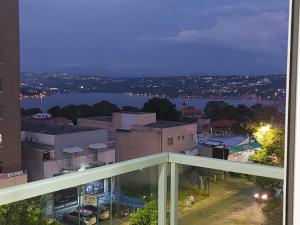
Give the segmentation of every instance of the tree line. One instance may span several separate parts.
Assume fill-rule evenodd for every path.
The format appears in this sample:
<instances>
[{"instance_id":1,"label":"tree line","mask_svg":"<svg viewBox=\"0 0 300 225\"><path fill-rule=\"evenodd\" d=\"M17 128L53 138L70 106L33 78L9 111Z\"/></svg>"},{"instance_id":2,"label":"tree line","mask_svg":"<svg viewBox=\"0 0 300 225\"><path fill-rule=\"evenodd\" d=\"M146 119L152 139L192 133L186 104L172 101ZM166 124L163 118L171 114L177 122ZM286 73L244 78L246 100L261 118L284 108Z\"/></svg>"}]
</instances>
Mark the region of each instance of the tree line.
<instances>
[{"instance_id":1,"label":"tree line","mask_svg":"<svg viewBox=\"0 0 300 225\"><path fill-rule=\"evenodd\" d=\"M176 105L166 98L152 98L145 103L142 108L139 108L131 106L124 106L120 108L116 105L107 101L103 101L90 105L86 104L74 105L67 105L63 107L57 106L53 106L46 111L54 117L64 117L70 119L76 124L78 118L105 116L111 116L113 112L118 112L122 111L131 112L155 112L158 120L175 121L180 121L184 120L181 112L176 109ZM208 101L203 111L203 117L210 119L212 121L223 119L234 120L238 122L238 124L244 124L250 121L262 121L267 122L271 121L273 117L279 116L283 116L283 113L279 112L277 107L273 105L266 105L258 104L248 107L242 104L235 106L222 101ZM28 109L21 109L22 116L31 116L37 113L43 112L38 108L30 108Z\"/></svg>"}]
</instances>

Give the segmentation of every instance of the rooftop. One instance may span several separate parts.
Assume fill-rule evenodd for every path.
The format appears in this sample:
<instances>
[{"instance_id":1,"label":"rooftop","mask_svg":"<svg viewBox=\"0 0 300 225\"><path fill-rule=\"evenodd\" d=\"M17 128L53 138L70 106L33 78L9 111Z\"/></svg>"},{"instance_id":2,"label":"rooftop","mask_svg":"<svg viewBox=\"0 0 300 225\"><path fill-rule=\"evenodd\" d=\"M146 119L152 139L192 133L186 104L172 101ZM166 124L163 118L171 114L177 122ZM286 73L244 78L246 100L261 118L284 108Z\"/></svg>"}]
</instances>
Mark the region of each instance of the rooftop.
<instances>
[{"instance_id":1,"label":"rooftop","mask_svg":"<svg viewBox=\"0 0 300 225\"><path fill-rule=\"evenodd\" d=\"M28 121L22 121L21 130L24 131L39 133L41 133L53 135L58 135L71 133L75 133L88 131L99 130L100 128L83 127L68 125L56 125L38 122Z\"/></svg>"},{"instance_id":2,"label":"rooftop","mask_svg":"<svg viewBox=\"0 0 300 225\"><path fill-rule=\"evenodd\" d=\"M97 121L112 122L112 116L98 116L100 117L96 117L82 118L85 119L93 120Z\"/></svg>"},{"instance_id":3,"label":"rooftop","mask_svg":"<svg viewBox=\"0 0 300 225\"><path fill-rule=\"evenodd\" d=\"M26 149L31 149L39 151L49 151L54 150L54 146L45 144L43 144L35 142L27 141L23 141L22 144L22 150L23 148Z\"/></svg>"},{"instance_id":4,"label":"rooftop","mask_svg":"<svg viewBox=\"0 0 300 225\"><path fill-rule=\"evenodd\" d=\"M144 127L161 128L168 128L182 126L189 125L193 123L180 122L168 121L158 121L155 123L151 123L144 126Z\"/></svg>"},{"instance_id":5,"label":"rooftop","mask_svg":"<svg viewBox=\"0 0 300 225\"><path fill-rule=\"evenodd\" d=\"M137 111L139 112L133 112L123 111L118 113L125 114L132 114L137 115L150 114L154 114L154 112L143 112Z\"/></svg>"}]
</instances>

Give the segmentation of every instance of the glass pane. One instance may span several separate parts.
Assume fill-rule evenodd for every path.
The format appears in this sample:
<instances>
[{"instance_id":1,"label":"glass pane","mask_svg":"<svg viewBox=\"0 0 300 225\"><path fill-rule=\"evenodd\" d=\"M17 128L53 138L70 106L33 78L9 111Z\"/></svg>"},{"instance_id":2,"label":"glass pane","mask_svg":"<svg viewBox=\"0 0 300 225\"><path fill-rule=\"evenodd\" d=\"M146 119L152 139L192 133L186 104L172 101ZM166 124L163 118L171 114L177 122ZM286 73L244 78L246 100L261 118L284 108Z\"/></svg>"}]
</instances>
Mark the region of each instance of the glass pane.
<instances>
[{"instance_id":1,"label":"glass pane","mask_svg":"<svg viewBox=\"0 0 300 225\"><path fill-rule=\"evenodd\" d=\"M181 166L179 178L179 207L178 211L179 219L179 224L184 225L196 225L201 224L218 225L222 225L226 224L231 225L265 225L269 224L282 225L283 205L283 181L279 180L261 177L257 177L248 175L194 167Z\"/></svg>"}]
</instances>

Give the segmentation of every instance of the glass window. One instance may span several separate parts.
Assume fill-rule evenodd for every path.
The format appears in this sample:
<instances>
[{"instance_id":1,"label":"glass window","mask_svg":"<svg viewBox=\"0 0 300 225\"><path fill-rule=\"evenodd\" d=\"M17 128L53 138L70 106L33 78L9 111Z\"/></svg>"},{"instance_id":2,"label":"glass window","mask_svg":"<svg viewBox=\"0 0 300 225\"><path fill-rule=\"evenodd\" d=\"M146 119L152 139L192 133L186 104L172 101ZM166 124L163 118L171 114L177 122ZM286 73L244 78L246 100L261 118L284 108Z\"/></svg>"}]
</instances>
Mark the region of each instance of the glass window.
<instances>
[{"instance_id":1,"label":"glass window","mask_svg":"<svg viewBox=\"0 0 300 225\"><path fill-rule=\"evenodd\" d=\"M93 159L94 161L98 161L98 157L99 153L98 155L98 150L94 149L93 152Z\"/></svg>"},{"instance_id":2,"label":"glass window","mask_svg":"<svg viewBox=\"0 0 300 225\"><path fill-rule=\"evenodd\" d=\"M3 164L4 163L0 162L0 173L3 173Z\"/></svg>"},{"instance_id":3,"label":"glass window","mask_svg":"<svg viewBox=\"0 0 300 225\"><path fill-rule=\"evenodd\" d=\"M173 138L168 138L168 139L167 142L168 140L168 145L173 145Z\"/></svg>"}]
</instances>

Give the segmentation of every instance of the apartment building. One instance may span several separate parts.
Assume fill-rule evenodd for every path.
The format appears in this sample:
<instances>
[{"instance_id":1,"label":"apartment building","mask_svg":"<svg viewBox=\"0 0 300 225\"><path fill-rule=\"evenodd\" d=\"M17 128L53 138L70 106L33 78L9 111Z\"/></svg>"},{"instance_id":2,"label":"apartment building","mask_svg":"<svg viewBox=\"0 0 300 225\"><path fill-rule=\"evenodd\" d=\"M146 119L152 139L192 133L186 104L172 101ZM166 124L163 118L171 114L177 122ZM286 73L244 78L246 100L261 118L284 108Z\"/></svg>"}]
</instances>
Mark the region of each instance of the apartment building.
<instances>
[{"instance_id":1,"label":"apartment building","mask_svg":"<svg viewBox=\"0 0 300 225\"><path fill-rule=\"evenodd\" d=\"M108 129L110 133L110 138L116 142L116 160L117 162L162 152L180 152L184 153L196 150L197 146L197 124L195 123L176 122L166 121L156 121L156 113L140 112L116 112L110 117L100 117L84 118L78 119L78 125L82 126L102 128Z\"/></svg>"},{"instance_id":2,"label":"apartment building","mask_svg":"<svg viewBox=\"0 0 300 225\"><path fill-rule=\"evenodd\" d=\"M22 183L26 183L27 179L26 175L21 171L20 131L20 116L19 87L20 83L19 80L20 65L19 52L19 13L18 0L4 0L0 2L0 188Z\"/></svg>"},{"instance_id":3,"label":"apartment building","mask_svg":"<svg viewBox=\"0 0 300 225\"><path fill-rule=\"evenodd\" d=\"M116 136L116 161L118 162L154 154L163 152L184 153L192 154L193 151L196 151L197 147L197 138L196 134L197 130L197 124L186 123L182 122L160 121L155 121L155 122L143 125L139 125L131 126L131 129L117 129Z\"/></svg>"},{"instance_id":4,"label":"apartment building","mask_svg":"<svg viewBox=\"0 0 300 225\"><path fill-rule=\"evenodd\" d=\"M100 166L115 162L115 149L111 148L107 145L108 139L108 131L104 129L66 125L59 125L30 121L22 121L22 168L28 172L28 180L33 181L51 177L65 173L84 170L88 168Z\"/></svg>"},{"instance_id":5,"label":"apartment building","mask_svg":"<svg viewBox=\"0 0 300 225\"><path fill-rule=\"evenodd\" d=\"M84 118L79 118L77 122L78 126L82 126L99 128L108 129L109 131L109 139L111 140L115 140L116 138L116 130L121 128L124 129L130 129L131 126L136 125L143 125L155 122L156 120L156 113L140 112L116 112L109 116L96 117Z\"/></svg>"}]
</instances>

